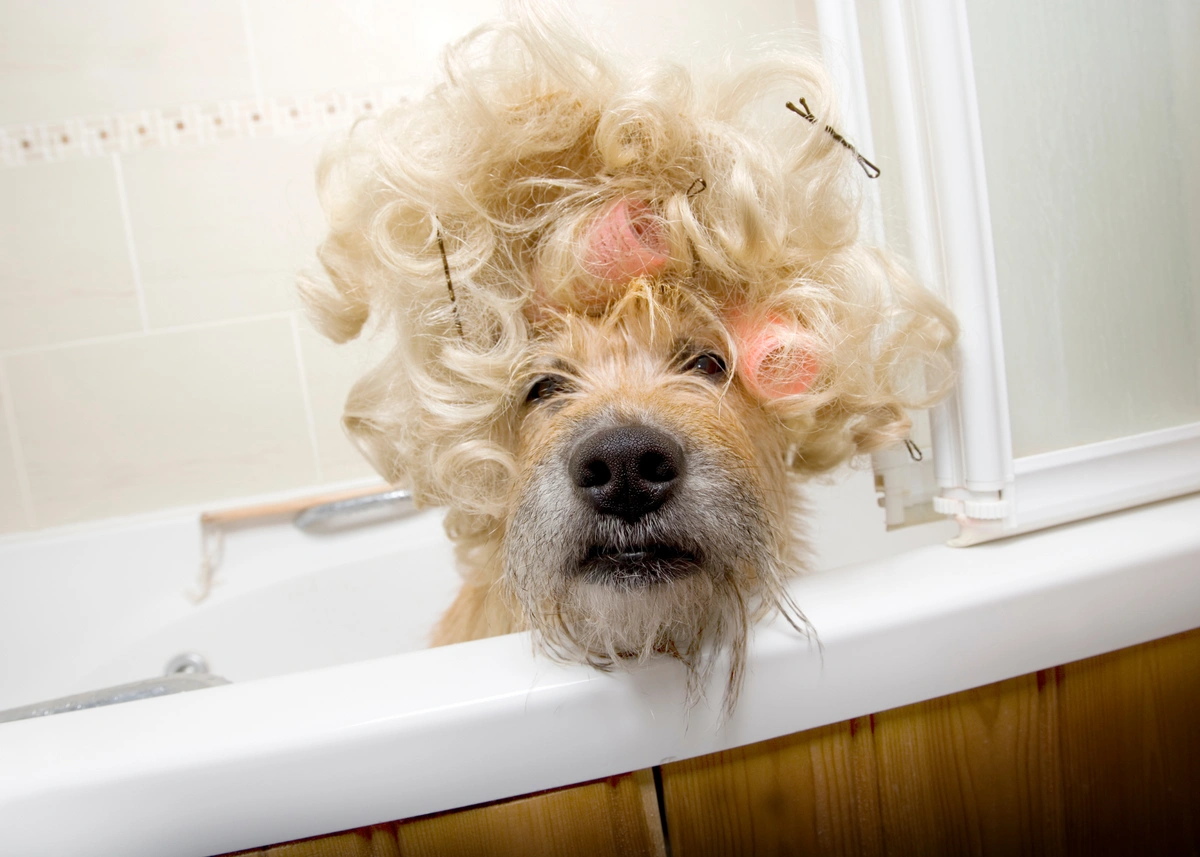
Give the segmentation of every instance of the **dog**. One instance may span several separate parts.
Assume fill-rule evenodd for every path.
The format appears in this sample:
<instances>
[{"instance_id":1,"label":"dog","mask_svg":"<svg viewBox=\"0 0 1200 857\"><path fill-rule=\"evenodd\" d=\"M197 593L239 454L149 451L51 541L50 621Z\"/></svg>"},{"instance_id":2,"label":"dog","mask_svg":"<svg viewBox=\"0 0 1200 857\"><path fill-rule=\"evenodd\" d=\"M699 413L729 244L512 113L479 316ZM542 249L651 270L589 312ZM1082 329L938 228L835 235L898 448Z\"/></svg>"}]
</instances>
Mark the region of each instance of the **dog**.
<instances>
[{"instance_id":1,"label":"dog","mask_svg":"<svg viewBox=\"0 0 1200 857\"><path fill-rule=\"evenodd\" d=\"M704 79L675 64L618 64L567 22L544 10L520 12L484 27L446 50L443 82L424 98L361 124L323 156L317 178L331 230L318 252L325 273L301 281L302 293L320 330L337 342L352 339L366 327L395 338L391 354L352 388L343 419L349 433L386 480L407 485L420 505L443 506L465 584L432 636L436 646L531 628L544 651L604 669L666 655L686 665L692 701L700 695L719 652L728 653L725 703L731 712L741 683L749 628L763 615L778 610L801 632L807 623L785 584L806 565L799 484L854 457L905 441L911 422L905 410L934 404L953 383L954 318L894 260L858 239L860 178L853 152L839 134L828 82L817 61L802 52L771 52L736 72L727 66Z\"/></svg>"}]
</instances>

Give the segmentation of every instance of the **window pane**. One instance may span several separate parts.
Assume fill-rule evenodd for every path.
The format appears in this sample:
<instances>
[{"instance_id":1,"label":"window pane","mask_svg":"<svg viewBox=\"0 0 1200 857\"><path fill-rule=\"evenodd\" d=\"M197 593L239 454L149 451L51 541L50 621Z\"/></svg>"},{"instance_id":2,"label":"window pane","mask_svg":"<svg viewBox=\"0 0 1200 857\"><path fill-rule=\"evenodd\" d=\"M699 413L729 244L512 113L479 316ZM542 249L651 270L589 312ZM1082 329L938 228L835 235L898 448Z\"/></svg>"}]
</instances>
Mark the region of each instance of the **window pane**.
<instances>
[{"instance_id":1,"label":"window pane","mask_svg":"<svg viewBox=\"0 0 1200 857\"><path fill-rule=\"evenodd\" d=\"M1015 455L1019 457L1200 420L1200 68L1200 5L1193 0L967 0L995 247Z\"/></svg>"}]
</instances>

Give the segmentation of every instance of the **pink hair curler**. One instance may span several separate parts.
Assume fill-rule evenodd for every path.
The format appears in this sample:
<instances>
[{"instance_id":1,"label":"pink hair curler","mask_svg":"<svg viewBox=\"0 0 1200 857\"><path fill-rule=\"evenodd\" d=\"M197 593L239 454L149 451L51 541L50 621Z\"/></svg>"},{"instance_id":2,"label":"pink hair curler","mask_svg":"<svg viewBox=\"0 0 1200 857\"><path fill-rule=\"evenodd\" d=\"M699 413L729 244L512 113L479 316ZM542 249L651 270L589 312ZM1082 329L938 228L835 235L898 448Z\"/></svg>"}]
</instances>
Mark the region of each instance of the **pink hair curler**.
<instances>
[{"instance_id":1,"label":"pink hair curler","mask_svg":"<svg viewBox=\"0 0 1200 857\"><path fill-rule=\"evenodd\" d=\"M661 222L646 203L641 200L622 198L609 207L592 225L585 244L583 266L588 273L599 280L611 283L626 282L636 277L657 274L669 260L669 250Z\"/></svg>"},{"instance_id":2,"label":"pink hair curler","mask_svg":"<svg viewBox=\"0 0 1200 857\"><path fill-rule=\"evenodd\" d=\"M762 399L773 399L806 393L821 373L811 336L799 322L788 322L776 314L764 316L746 317L735 316L731 326L739 344L738 372L747 388Z\"/></svg>"},{"instance_id":3,"label":"pink hair curler","mask_svg":"<svg viewBox=\"0 0 1200 857\"><path fill-rule=\"evenodd\" d=\"M618 288L638 277L654 275L663 269L669 260L669 250L662 223L647 203L638 199L621 198L614 202L589 224L583 243L582 267L592 280L572 284L574 304L589 310L601 309L617 296ZM524 311L527 318L536 323L565 306L550 296L536 264L531 275L535 293Z\"/></svg>"}]
</instances>

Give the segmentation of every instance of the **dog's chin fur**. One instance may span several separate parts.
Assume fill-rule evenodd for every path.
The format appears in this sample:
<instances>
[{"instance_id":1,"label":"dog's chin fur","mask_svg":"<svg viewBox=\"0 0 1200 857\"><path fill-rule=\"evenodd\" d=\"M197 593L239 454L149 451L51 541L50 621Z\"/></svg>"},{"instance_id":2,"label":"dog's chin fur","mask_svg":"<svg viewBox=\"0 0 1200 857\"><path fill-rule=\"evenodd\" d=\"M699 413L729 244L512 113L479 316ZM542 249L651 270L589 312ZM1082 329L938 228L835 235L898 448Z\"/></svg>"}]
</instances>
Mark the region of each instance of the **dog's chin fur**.
<instances>
[{"instance_id":1,"label":"dog's chin fur","mask_svg":"<svg viewBox=\"0 0 1200 857\"><path fill-rule=\"evenodd\" d=\"M805 619L780 584L793 570L766 556L758 574L747 574L746 570L701 568L689 576L633 588L552 574L544 578L545 589L520 592L520 600L544 650L562 661L582 660L602 670L626 663L640 663L653 656L664 655L681 661L687 672L687 704L698 702L722 653L727 660L723 710L731 713L743 681L748 633L753 622L769 611L778 610L802 633L810 632ZM515 570L514 577L531 576L528 569Z\"/></svg>"}]
</instances>

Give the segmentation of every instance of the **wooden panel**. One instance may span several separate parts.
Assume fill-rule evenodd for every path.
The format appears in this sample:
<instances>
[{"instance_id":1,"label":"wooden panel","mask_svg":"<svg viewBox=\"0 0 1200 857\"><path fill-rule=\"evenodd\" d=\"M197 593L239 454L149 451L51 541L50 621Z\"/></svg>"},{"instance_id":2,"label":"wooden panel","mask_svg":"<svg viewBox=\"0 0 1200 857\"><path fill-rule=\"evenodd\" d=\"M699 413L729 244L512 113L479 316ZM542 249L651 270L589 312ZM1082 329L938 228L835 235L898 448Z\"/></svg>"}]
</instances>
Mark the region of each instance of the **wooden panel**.
<instances>
[{"instance_id":1,"label":"wooden panel","mask_svg":"<svg viewBox=\"0 0 1200 857\"><path fill-rule=\"evenodd\" d=\"M874 740L883 802L884 836L888 854L1059 854L1063 852L1061 782L1057 745L1055 689L1042 675L1022 677L877 715Z\"/></svg>"},{"instance_id":2,"label":"wooden panel","mask_svg":"<svg viewBox=\"0 0 1200 857\"><path fill-rule=\"evenodd\" d=\"M1200 854L1200 632L1192 632L1189 641L1182 635L1160 645L1147 646L1071 665L1058 689L1062 701L1061 730L1068 835L1080 853Z\"/></svg>"},{"instance_id":3,"label":"wooden panel","mask_svg":"<svg viewBox=\"0 0 1200 857\"><path fill-rule=\"evenodd\" d=\"M397 828L403 857L471 857L484 854L500 857L531 855L598 855L655 857L663 854L656 806L650 820L642 791L650 772L642 772L641 784L631 775L459 812L429 816L401 823Z\"/></svg>"},{"instance_id":4,"label":"wooden panel","mask_svg":"<svg viewBox=\"0 0 1200 857\"><path fill-rule=\"evenodd\" d=\"M881 835L878 796L873 775L874 760L869 743L864 738L866 720L826 727L667 766L662 769L668 835L674 856L743 854L770 855L813 853L877 853Z\"/></svg>"},{"instance_id":5,"label":"wooden panel","mask_svg":"<svg viewBox=\"0 0 1200 857\"><path fill-rule=\"evenodd\" d=\"M337 834L272 846L261 851L262 857L401 857L393 825L378 825Z\"/></svg>"},{"instance_id":6,"label":"wooden panel","mask_svg":"<svg viewBox=\"0 0 1200 857\"><path fill-rule=\"evenodd\" d=\"M649 770L626 775L509 800L243 852L226 857L257 855L268 857L445 857L486 855L496 857L666 857L652 774Z\"/></svg>"},{"instance_id":7,"label":"wooden panel","mask_svg":"<svg viewBox=\"0 0 1200 857\"><path fill-rule=\"evenodd\" d=\"M895 855L1156 853L1200 853L1200 634L1192 633L860 719L662 768L668 833L674 856L821 854Z\"/></svg>"}]
</instances>

